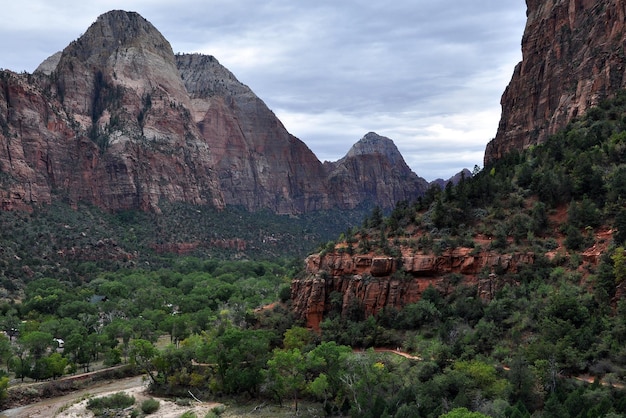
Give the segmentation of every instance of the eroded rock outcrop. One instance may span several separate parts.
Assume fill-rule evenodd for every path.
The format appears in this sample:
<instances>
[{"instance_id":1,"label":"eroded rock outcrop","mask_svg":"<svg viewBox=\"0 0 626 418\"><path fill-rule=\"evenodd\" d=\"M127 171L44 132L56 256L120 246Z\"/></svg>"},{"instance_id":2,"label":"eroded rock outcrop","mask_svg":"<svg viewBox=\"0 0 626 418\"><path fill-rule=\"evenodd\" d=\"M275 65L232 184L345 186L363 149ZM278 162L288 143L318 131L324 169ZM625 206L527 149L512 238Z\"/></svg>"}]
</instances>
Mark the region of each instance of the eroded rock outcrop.
<instances>
[{"instance_id":1,"label":"eroded rock outcrop","mask_svg":"<svg viewBox=\"0 0 626 418\"><path fill-rule=\"evenodd\" d=\"M351 255L346 252L336 252L310 255L306 260L305 277L292 280L291 291L294 311L302 318L306 320L307 326L317 329L324 317L331 309L333 293L342 295L342 312L345 312L354 300L363 305L366 315L375 314L385 307L401 308L420 299L422 292L432 285L445 295L451 292L459 279L466 284L477 285L479 297L490 299L505 283L504 274L516 272L520 265L531 264L534 260L534 253L500 254L488 251L477 252L469 248L456 248L445 252L440 255L430 254L414 254L396 258L368 254L362 255Z\"/></svg>"},{"instance_id":2,"label":"eroded rock outcrop","mask_svg":"<svg viewBox=\"0 0 626 418\"><path fill-rule=\"evenodd\" d=\"M550 135L562 128L575 117L581 114L604 98L609 97L619 89L626 87L626 57L623 46L626 40L626 7L623 0L527 0L527 22L522 41L523 60L516 66L511 81L501 99L502 114L496 137L488 144L485 154L485 163L498 159L511 150L521 150L533 144L541 143Z\"/></svg>"}]
</instances>

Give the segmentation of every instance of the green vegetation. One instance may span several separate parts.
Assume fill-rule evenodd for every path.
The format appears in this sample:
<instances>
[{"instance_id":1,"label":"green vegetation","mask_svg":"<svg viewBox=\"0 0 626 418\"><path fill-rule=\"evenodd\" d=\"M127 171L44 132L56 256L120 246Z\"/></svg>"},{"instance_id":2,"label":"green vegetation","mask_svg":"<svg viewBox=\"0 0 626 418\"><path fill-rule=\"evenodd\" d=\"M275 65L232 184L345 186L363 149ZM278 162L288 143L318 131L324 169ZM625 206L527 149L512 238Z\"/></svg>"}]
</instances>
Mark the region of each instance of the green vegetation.
<instances>
[{"instance_id":1,"label":"green vegetation","mask_svg":"<svg viewBox=\"0 0 626 418\"><path fill-rule=\"evenodd\" d=\"M23 379L53 379L77 369L90 370L94 364L128 364L149 377L153 393L182 398L190 392L200 398L271 403L302 413L302 404L316 401L327 416L380 417L617 417L626 415L626 302L623 289L626 278L626 162L626 93L620 93L542 144L508 156L444 189L432 188L416 202L402 202L386 217L378 207L359 226L347 228L341 236L328 236L319 252L380 253L399 260L402 253L442 255L461 246L473 255L488 250L502 261L470 281L460 274L450 274L422 291L420 300L400 309L387 307L368 317L363 301L345 301L342 292L330 293L320 333L312 332L291 314L289 280L299 273L294 263L275 255L292 242L296 253L306 247L294 237L322 237L303 217L298 234L286 227L283 237L271 232L281 219L264 213L248 217L234 210L224 214L182 205L163 205L164 214L178 220L176 229L154 215L132 212L105 215L92 208L65 213L63 205L53 205L33 214L2 214L2 276L7 290L20 295L20 300L0 303L0 324L8 337L0 337L0 360L10 374ZM249 259L233 261L243 250L220 248L222 259L208 257L226 235L219 227L241 228L229 236L245 239ZM170 242L201 243L188 255L179 257L146 249ZM525 254L532 263L513 269L504 267L508 254ZM86 262L84 248L98 249L103 256ZM416 278L401 268L393 278L409 282ZM408 356L373 350L380 347L401 348ZM256 253L249 247L276 237ZM0 378L0 395L7 390ZM104 237L115 237L115 245Z\"/></svg>"},{"instance_id":2,"label":"green vegetation","mask_svg":"<svg viewBox=\"0 0 626 418\"><path fill-rule=\"evenodd\" d=\"M148 415L157 412L160 406L160 402L158 400L151 398L152 399L147 399L142 402L141 405L141 409L144 414Z\"/></svg>"},{"instance_id":3,"label":"green vegetation","mask_svg":"<svg viewBox=\"0 0 626 418\"><path fill-rule=\"evenodd\" d=\"M76 210L60 199L53 203L36 209L33 213L0 211L0 276L0 297L19 299L26 283L35 279L48 278L67 283L71 286L89 281L99 273L138 268L150 270L169 269L183 255L202 259L227 260L296 260L300 266L301 259L313 250L318 243L336 236L337 231L361 222L364 213L362 209L347 213L331 211L306 215L296 218L273 214L266 211L251 213L234 207L221 211L207 207L199 207L177 203L162 203L161 214L134 211L121 211L117 213L106 213L97 208L80 204Z\"/></svg>"},{"instance_id":4,"label":"green vegetation","mask_svg":"<svg viewBox=\"0 0 626 418\"><path fill-rule=\"evenodd\" d=\"M128 395L123 392L119 392L109 396L89 399L86 407L93 412L95 416L109 416L109 410L119 410L127 408L134 405L135 401L134 397Z\"/></svg>"}]
</instances>

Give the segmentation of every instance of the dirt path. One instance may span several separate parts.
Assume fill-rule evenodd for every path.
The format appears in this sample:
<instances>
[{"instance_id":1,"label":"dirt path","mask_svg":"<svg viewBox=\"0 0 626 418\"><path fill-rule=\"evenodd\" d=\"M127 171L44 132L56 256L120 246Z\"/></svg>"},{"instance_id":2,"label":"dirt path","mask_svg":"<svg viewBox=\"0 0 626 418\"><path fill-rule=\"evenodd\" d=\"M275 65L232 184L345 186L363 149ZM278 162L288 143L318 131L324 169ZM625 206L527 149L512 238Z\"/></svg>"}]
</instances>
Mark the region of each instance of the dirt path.
<instances>
[{"instance_id":1,"label":"dirt path","mask_svg":"<svg viewBox=\"0 0 626 418\"><path fill-rule=\"evenodd\" d=\"M408 359L422 361L422 358L418 356L414 356L405 352L398 350L389 349L385 348L374 348L375 353L376 352L385 352L390 353L401 356Z\"/></svg>"},{"instance_id":2,"label":"dirt path","mask_svg":"<svg viewBox=\"0 0 626 418\"><path fill-rule=\"evenodd\" d=\"M28 417L52 417L63 406L71 402L89 394L96 395L113 391L120 391L139 387L143 387L143 376L115 380L104 381L93 385L88 388L82 389L63 396L46 399L39 402L7 410L0 413L0 418L11 417L17 418Z\"/></svg>"}]
</instances>

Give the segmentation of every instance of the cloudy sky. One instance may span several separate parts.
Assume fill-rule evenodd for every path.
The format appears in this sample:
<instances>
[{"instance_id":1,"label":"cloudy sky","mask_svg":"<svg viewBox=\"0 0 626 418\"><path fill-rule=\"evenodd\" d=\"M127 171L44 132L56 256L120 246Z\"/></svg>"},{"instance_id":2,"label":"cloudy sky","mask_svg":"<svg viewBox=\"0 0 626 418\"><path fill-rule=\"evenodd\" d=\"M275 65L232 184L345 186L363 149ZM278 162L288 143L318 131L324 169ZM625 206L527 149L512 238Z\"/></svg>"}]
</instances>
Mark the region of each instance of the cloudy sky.
<instances>
[{"instance_id":1,"label":"cloudy sky","mask_svg":"<svg viewBox=\"0 0 626 418\"><path fill-rule=\"evenodd\" d=\"M21 0L2 5L4 18L0 31L0 68L31 72L46 58L80 36L100 14L113 9L136 11L156 26L170 42L175 52L198 52L213 55L256 93L274 111L290 132L305 142L321 160L337 160L346 154L352 145L370 131L393 139L411 168L427 180L450 177L462 169L481 166L485 144L495 136L500 115L500 97L521 57L520 45L526 18L525 0L397 0L390 2L375 0L320 0L308 2L293 0L94 0Z\"/></svg>"}]
</instances>

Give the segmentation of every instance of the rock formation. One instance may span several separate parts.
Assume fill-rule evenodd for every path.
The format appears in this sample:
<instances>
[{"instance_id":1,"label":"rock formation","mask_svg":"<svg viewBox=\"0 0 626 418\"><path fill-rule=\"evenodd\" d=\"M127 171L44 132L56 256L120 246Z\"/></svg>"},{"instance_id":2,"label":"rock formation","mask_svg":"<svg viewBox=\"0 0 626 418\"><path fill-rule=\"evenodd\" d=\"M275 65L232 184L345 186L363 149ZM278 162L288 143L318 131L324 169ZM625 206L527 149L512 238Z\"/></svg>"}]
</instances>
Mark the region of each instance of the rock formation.
<instances>
[{"instance_id":1,"label":"rock formation","mask_svg":"<svg viewBox=\"0 0 626 418\"><path fill-rule=\"evenodd\" d=\"M367 134L350 149L346 156L334 163L326 162L325 167L328 174L329 195L343 207L355 207L364 202L376 200L381 207L393 207L399 201L405 200L409 201L422 194L426 191L429 185L425 180L419 177L409 168L392 140L371 132Z\"/></svg>"},{"instance_id":2,"label":"rock formation","mask_svg":"<svg viewBox=\"0 0 626 418\"><path fill-rule=\"evenodd\" d=\"M331 310L332 295L335 291L342 295L341 311L345 312L355 300L363 307L366 315L373 315L385 307L401 308L420 299L422 292L432 285L445 295L451 292L454 286L454 274L463 275L463 282L467 284L477 284L479 296L489 300L505 283L502 277L508 272L516 272L519 265L532 263L535 255L528 253L503 254L487 251L476 252L469 248L457 248L446 251L440 255L428 254L407 254L399 258L380 256L370 254L352 255L344 251L311 255L306 260L306 272L304 277L292 280L291 289L293 308L297 315L305 320L308 327L319 330L319 325L327 313ZM491 272L485 276L484 272Z\"/></svg>"},{"instance_id":3,"label":"rock formation","mask_svg":"<svg viewBox=\"0 0 626 418\"><path fill-rule=\"evenodd\" d=\"M4 71L0 93L0 113L5 115L1 142L7 144L0 152L0 169L2 173L2 204L4 208L17 208L50 201L55 194L72 202L85 201L113 210L135 208L158 211L158 202L163 199L224 207L209 147L200 134L189 113L190 101L178 72L170 45L152 25L135 13L115 11L100 16L84 35L64 49L52 75L20 76ZM50 60L41 70L47 72L55 60Z\"/></svg>"},{"instance_id":4,"label":"rock formation","mask_svg":"<svg viewBox=\"0 0 626 418\"><path fill-rule=\"evenodd\" d=\"M109 210L138 209L159 211L159 201L177 201L219 207L234 205L253 211L266 208L280 214L295 214L328 209L353 209L360 206L392 207L397 201L414 199L424 191L427 183L409 170L391 140L369 134L339 162L322 164L304 143L288 133L282 124L259 98L213 57L200 55L174 55L169 43L151 24L136 13L113 10L99 17L81 37L42 63L34 74L16 74L9 71L0 72L0 202L2 209L29 209L57 198L92 203Z\"/></svg>"},{"instance_id":5,"label":"rock formation","mask_svg":"<svg viewBox=\"0 0 626 418\"><path fill-rule=\"evenodd\" d=\"M520 150L543 141L576 117L626 85L626 56L623 49L626 38L626 8L622 0L527 0L527 22L522 41L523 59L515 68L511 81L501 99L502 114L496 137L488 144L485 154L485 163L498 159L511 150Z\"/></svg>"},{"instance_id":6,"label":"rock formation","mask_svg":"<svg viewBox=\"0 0 626 418\"><path fill-rule=\"evenodd\" d=\"M322 165L315 155L303 142L289 134L282 124L265 104L246 86L241 83L213 57L194 54L176 56L178 68L190 95L192 112L201 134L211 149L215 160L214 168L219 174L219 180L226 204L243 206L251 210L269 208L278 213L300 213L329 208Z\"/></svg>"}]
</instances>

